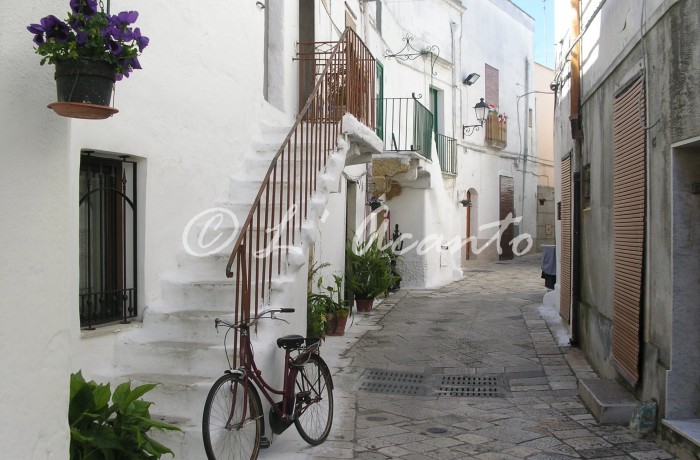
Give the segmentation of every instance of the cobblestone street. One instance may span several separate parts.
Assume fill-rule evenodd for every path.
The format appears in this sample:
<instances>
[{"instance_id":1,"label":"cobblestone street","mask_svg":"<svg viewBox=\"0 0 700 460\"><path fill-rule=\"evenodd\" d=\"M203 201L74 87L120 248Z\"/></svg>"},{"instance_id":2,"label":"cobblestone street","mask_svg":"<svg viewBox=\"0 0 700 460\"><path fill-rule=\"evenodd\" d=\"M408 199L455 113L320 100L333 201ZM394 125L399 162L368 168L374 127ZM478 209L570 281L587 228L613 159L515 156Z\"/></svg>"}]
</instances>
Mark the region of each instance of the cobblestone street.
<instances>
[{"instance_id":1,"label":"cobblestone street","mask_svg":"<svg viewBox=\"0 0 700 460\"><path fill-rule=\"evenodd\" d=\"M286 432L261 459L280 451L301 453L299 458L422 459L532 459L601 458L668 459L673 457L657 443L633 437L625 426L599 426L578 397L577 379L595 377L579 350L570 348L556 312L545 310L541 303L545 291L539 269L539 258L534 255L512 261L469 267L462 280L437 290L401 291L389 297L367 317L356 316L354 325L344 338L328 338L323 352L334 371L336 410L336 419L331 437L323 446L310 448L291 440Z\"/></svg>"}]
</instances>

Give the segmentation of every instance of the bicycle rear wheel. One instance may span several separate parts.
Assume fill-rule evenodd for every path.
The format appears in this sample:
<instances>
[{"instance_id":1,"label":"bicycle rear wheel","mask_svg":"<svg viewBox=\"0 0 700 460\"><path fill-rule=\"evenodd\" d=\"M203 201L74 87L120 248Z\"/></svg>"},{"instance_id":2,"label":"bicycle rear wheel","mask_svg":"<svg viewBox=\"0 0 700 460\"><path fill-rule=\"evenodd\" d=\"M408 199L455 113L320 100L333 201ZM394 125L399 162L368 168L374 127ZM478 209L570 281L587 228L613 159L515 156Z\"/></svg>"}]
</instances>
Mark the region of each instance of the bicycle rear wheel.
<instances>
[{"instance_id":1,"label":"bicycle rear wheel","mask_svg":"<svg viewBox=\"0 0 700 460\"><path fill-rule=\"evenodd\" d=\"M298 371L295 378L296 404L296 413L294 423L299 434L306 442L312 445L317 445L325 441L329 434L332 425L333 409L332 380L329 372L326 366L321 364L321 358L315 355L311 355L308 360Z\"/></svg>"},{"instance_id":2,"label":"bicycle rear wheel","mask_svg":"<svg viewBox=\"0 0 700 460\"><path fill-rule=\"evenodd\" d=\"M263 420L261 403L254 387L237 375L227 374L218 379L210 390L205 403L202 422L203 439L206 453L209 460L253 460L257 458L260 447Z\"/></svg>"}]
</instances>

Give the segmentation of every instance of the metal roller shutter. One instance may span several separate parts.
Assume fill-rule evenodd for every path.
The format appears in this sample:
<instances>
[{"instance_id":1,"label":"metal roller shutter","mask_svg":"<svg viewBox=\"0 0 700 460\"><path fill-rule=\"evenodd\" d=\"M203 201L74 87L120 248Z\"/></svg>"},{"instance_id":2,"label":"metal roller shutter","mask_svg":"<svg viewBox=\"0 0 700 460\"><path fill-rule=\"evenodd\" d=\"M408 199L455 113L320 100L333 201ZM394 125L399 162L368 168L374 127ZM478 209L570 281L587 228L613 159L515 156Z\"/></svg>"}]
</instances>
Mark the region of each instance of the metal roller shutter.
<instances>
[{"instance_id":1,"label":"metal roller shutter","mask_svg":"<svg viewBox=\"0 0 700 460\"><path fill-rule=\"evenodd\" d=\"M561 269L560 292L560 315L569 325L570 321L571 293L571 230L572 226L571 211L572 186L571 175L571 155L562 161L561 190L561 213L560 217L561 221Z\"/></svg>"},{"instance_id":2,"label":"metal roller shutter","mask_svg":"<svg viewBox=\"0 0 700 460\"><path fill-rule=\"evenodd\" d=\"M639 379L640 329L640 316L642 300L643 267L644 253L646 178L645 151L646 140L644 127L645 113L645 96L641 76L615 98L613 105L613 127L614 183L613 192L614 266L614 297L612 347L613 363L627 381L634 385Z\"/></svg>"}]
</instances>

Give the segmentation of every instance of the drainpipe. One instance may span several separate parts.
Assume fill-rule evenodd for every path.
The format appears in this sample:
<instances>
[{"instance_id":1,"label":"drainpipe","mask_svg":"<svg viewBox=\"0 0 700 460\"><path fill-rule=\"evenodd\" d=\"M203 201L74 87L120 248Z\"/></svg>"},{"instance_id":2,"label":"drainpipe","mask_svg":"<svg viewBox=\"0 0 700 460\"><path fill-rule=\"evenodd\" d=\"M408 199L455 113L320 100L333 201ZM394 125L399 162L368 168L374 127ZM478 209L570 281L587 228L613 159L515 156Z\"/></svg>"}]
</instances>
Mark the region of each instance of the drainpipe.
<instances>
[{"instance_id":1,"label":"drainpipe","mask_svg":"<svg viewBox=\"0 0 700 460\"><path fill-rule=\"evenodd\" d=\"M526 185L527 165L529 150L529 95L525 99L525 104L524 108L525 114L524 116L525 120L523 158L523 170L522 168L523 175L522 184L521 207L521 225L524 226L525 212L524 206L525 204L525 195ZM526 95L529 94L529 60L525 58L525 83L524 90ZM523 232L521 227L521 233Z\"/></svg>"},{"instance_id":2,"label":"drainpipe","mask_svg":"<svg viewBox=\"0 0 700 460\"><path fill-rule=\"evenodd\" d=\"M573 232L572 239L572 330L571 345L579 346L580 334L580 315L579 306L581 295L580 266L580 255L581 237L580 228L581 212L580 208L582 157L581 153L583 136L581 114L581 101L580 86L581 82L580 59L580 40L577 40L571 52L571 74L570 119L574 146L572 166L573 178L573 200L572 211L573 223L572 228ZM581 21L580 10L580 0L571 0L571 4L573 16L572 35L579 38Z\"/></svg>"}]
</instances>

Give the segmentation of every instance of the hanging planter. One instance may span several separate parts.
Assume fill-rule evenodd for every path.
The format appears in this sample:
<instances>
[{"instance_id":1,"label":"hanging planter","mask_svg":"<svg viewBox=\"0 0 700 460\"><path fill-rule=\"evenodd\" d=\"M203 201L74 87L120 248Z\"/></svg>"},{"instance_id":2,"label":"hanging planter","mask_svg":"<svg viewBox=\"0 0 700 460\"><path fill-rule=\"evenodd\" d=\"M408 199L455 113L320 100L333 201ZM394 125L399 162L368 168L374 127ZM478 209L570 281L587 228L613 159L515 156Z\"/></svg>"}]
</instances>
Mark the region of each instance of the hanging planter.
<instances>
[{"instance_id":1,"label":"hanging planter","mask_svg":"<svg viewBox=\"0 0 700 460\"><path fill-rule=\"evenodd\" d=\"M465 199L461 200L458 202L464 207L470 207L471 205L471 200Z\"/></svg>"},{"instance_id":2,"label":"hanging planter","mask_svg":"<svg viewBox=\"0 0 700 460\"><path fill-rule=\"evenodd\" d=\"M89 119L104 119L119 111L109 106L115 81L120 80L134 69L141 69L138 57L150 40L142 35L140 29L131 27L138 17L138 11L125 11L113 16L99 8L96 0L70 0L71 9L65 22L52 15L42 18L38 24L32 24L26 28L34 35L35 51L42 56L41 65L47 63L56 65L55 75L58 101L47 106L62 116Z\"/></svg>"},{"instance_id":3,"label":"hanging planter","mask_svg":"<svg viewBox=\"0 0 700 460\"><path fill-rule=\"evenodd\" d=\"M53 103L48 106L61 116L86 119L103 119L109 117L118 112L118 110L109 106L116 78L116 70L115 66L103 61L82 58L75 60L64 60L56 62L55 78L57 89L57 102Z\"/></svg>"}]
</instances>

